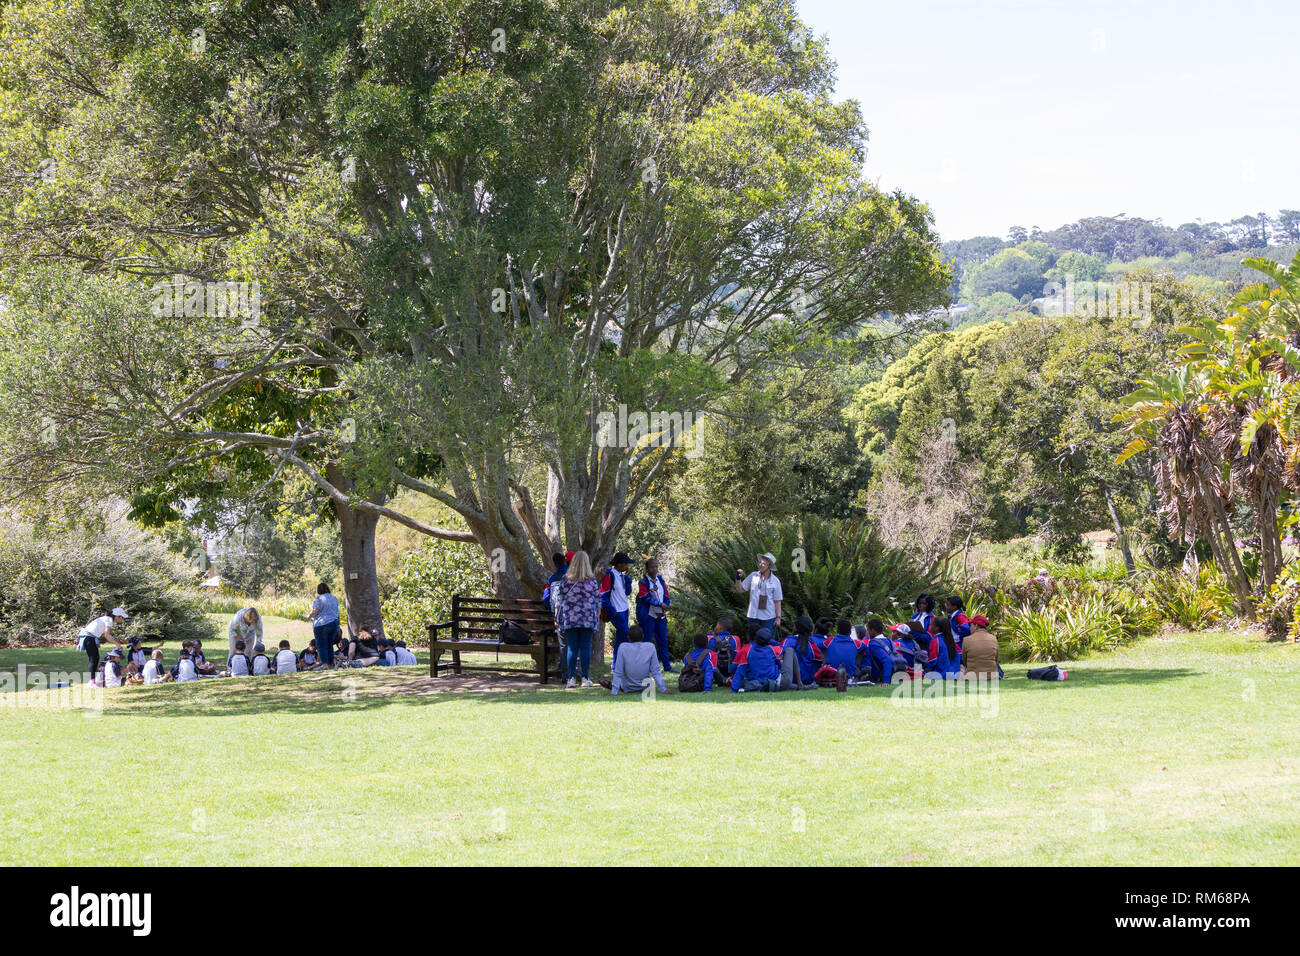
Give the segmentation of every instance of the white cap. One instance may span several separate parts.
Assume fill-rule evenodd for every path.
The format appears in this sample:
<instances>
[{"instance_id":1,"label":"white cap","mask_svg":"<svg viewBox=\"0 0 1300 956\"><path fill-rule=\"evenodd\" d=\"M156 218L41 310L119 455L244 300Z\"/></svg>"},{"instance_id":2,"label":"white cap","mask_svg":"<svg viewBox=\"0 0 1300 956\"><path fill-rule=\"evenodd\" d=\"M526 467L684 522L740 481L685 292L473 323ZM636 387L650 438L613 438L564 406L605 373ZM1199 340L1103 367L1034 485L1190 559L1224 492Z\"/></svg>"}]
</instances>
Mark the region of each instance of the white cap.
<instances>
[{"instance_id":1,"label":"white cap","mask_svg":"<svg viewBox=\"0 0 1300 956\"><path fill-rule=\"evenodd\" d=\"M125 619L129 619L129 614L121 607L116 607L111 612L111 616L117 617L119 616Z\"/></svg>"}]
</instances>

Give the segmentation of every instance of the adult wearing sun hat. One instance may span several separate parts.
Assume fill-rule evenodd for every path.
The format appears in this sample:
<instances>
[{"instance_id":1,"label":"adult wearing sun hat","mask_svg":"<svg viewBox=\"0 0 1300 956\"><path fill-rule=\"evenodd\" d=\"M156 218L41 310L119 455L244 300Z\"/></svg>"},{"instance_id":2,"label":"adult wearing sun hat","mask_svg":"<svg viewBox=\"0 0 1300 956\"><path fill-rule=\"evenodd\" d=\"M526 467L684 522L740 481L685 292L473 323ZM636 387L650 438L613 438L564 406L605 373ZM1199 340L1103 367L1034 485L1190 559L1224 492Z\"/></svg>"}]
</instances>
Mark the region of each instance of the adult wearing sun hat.
<instances>
[{"instance_id":1,"label":"adult wearing sun hat","mask_svg":"<svg viewBox=\"0 0 1300 956\"><path fill-rule=\"evenodd\" d=\"M758 556L759 569L746 576L741 569L737 569L736 592L749 592L748 622L751 632L756 629L767 628L774 632L781 622L781 608L783 597L781 582L774 572L776 557L769 552Z\"/></svg>"}]
</instances>

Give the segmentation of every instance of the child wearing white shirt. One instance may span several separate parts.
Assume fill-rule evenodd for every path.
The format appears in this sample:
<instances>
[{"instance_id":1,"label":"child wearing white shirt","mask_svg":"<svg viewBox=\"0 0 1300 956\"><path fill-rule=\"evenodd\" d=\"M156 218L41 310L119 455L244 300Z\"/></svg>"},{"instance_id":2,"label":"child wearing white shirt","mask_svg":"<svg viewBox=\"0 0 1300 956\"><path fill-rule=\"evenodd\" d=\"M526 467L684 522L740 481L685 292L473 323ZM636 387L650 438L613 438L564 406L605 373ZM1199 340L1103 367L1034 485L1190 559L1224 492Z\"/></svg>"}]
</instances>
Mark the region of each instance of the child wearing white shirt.
<instances>
[{"instance_id":1,"label":"child wearing white shirt","mask_svg":"<svg viewBox=\"0 0 1300 956\"><path fill-rule=\"evenodd\" d=\"M261 643L257 643L254 648L254 655L251 662L253 676L262 676L270 673L270 663L265 651L265 646Z\"/></svg>"},{"instance_id":2,"label":"child wearing white shirt","mask_svg":"<svg viewBox=\"0 0 1300 956\"><path fill-rule=\"evenodd\" d=\"M279 648L274 661L274 669L276 674L296 673L297 669L297 656L290 648L289 640L282 640L279 644Z\"/></svg>"}]
</instances>

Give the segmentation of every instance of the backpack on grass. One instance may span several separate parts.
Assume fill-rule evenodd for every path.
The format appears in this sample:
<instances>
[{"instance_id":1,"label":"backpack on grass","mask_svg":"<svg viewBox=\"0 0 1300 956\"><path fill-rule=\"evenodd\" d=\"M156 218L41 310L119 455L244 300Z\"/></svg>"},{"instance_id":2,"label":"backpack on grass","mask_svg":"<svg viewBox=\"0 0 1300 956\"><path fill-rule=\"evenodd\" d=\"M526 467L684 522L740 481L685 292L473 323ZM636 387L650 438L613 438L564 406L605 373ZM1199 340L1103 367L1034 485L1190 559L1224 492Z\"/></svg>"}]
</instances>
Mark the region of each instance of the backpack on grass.
<instances>
[{"instance_id":1,"label":"backpack on grass","mask_svg":"<svg viewBox=\"0 0 1300 956\"><path fill-rule=\"evenodd\" d=\"M684 659L684 665L678 679L678 691L684 693L704 692L704 671L702 665L703 660L709 653L708 649L704 649L695 660L691 660L688 654Z\"/></svg>"},{"instance_id":2,"label":"backpack on grass","mask_svg":"<svg viewBox=\"0 0 1300 956\"><path fill-rule=\"evenodd\" d=\"M730 674L732 670L733 658L733 650L729 640L716 640L717 668L724 676Z\"/></svg>"}]
</instances>

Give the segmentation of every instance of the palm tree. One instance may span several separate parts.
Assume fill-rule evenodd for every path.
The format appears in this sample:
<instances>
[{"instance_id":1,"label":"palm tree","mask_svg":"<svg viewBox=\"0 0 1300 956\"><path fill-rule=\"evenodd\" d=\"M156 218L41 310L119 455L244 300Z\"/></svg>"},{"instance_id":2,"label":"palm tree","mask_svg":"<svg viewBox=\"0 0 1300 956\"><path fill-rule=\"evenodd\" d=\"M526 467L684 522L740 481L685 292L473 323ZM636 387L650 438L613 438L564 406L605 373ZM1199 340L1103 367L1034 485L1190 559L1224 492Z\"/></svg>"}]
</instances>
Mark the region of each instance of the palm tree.
<instances>
[{"instance_id":1,"label":"palm tree","mask_svg":"<svg viewBox=\"0 0 1300 956\"><path fill-rule=\"evenodd\" d=\"M1241 614L1254 617L1251 585L1237 550L1230 516L1231 498L1231 475L1219 451L1223 424L1214 407L1214 398L1207 391L1212 373L1186 364L1165 375L1155 375L1138 383L1138 388L1127 397L1127 406L1114 417L1130 440L1118 459L1119 464L1146 450L1155 451L1154 474L1161 511L1171 534L1188 541L1207 540L1217 564L1232 583Z\"/></svg>"}]
</instances>

